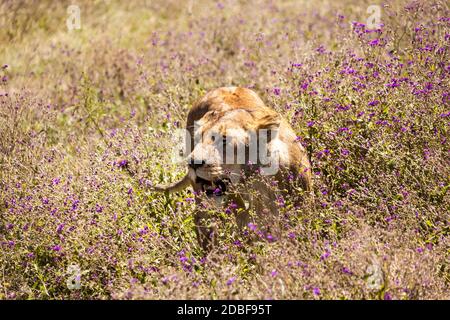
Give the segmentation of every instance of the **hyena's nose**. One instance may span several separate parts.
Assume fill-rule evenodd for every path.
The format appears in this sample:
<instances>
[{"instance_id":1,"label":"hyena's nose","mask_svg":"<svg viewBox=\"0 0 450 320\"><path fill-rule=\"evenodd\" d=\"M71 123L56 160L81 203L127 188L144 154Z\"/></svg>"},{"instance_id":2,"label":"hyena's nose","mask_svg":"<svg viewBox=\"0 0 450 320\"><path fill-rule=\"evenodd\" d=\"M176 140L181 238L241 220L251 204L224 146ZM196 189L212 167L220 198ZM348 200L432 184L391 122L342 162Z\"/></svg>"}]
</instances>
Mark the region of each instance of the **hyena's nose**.
<instances>
[{"instance_id":1,"label":"hyena's nose","mask_svg":"<svg viewBox=\"0 0 450 320\"><path fill-rule=\"evenodd\" d=\"M202 167L204 164L205 166L205 161L203 160L194 159L190 158L188 161L188 165L195 170L196 169Z\"/></svg>"}]
</instances>

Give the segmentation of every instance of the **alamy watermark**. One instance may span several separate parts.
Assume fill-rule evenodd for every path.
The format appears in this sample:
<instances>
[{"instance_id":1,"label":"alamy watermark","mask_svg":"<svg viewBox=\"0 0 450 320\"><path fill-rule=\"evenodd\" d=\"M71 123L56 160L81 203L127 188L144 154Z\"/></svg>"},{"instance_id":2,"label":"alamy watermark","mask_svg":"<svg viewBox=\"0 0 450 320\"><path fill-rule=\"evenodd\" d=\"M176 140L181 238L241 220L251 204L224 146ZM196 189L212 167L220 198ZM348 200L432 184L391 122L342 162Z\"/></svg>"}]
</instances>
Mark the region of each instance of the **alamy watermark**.
<instances>
[{"instance_id":1,"label":"alamy watermark","mask_svg":"<svg viewBox=\"0 0 450 320\"><path fill-rule=\"evenodd\" d=\"M75 5L72 5L68 6L67 11L68 16L66 20L66 24L67 28L69 31L82 29L81 28L81 11L79 6Z\"/></svg>"},{"instance_id":2,"label":"alamy watermark","mask_svg":"<svg viewBox=\"0 0 450 320\"><path fill-rule=\"evenodd\" d=\"M371 15L367 18L366 23L366 29L371 30L375 30L380 28L381 26L381 7L378 5L371 5L367 8L366 12Z\"/></svg>"},{"instance_id":3,"label":"alamy watermark","mask_svg":"<svg viewBox=\"0 0 450 320\"><path fill-rule=\"evenodd\" d=\"M71 290L79 290L81 287L81 277L82 273L80 267L77 265L69 265L67 269L68 279L67 277L66 284L68 289Z\"/></svg>"}]
</instances>

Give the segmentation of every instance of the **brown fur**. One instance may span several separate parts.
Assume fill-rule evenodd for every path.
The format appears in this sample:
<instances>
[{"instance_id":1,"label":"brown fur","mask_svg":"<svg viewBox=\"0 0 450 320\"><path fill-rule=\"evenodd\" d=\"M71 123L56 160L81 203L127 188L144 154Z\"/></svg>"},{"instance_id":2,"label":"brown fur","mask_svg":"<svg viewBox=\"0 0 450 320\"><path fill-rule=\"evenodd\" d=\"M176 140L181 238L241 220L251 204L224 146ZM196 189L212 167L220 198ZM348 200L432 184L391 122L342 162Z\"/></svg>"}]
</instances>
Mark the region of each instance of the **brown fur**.
<instances>
[{"instance_id":1,"label":"brown fur","mask_svg":"<svg viewBox=\"0 0 450 320\"><path fill-rule=\"evenodd\" d=\"M278 131L277 139L284 144L280 158L280 169L274 177L278 183L278 187L286 194L294 192L293 184L287 181L287 174L293 174L297 179L297 183L306 191L311 190L311 167L306 152L300 143L296 141L296 136L290 125L276 112L265 105L255 92L246 88L224 87L209 92L193 106L188 115L186 126L191 135L191 143L194 143L194 122L202 121L200 131L202 135L210 130L215 130L224 136L229 128L248 130L271 129ZM197 181L197 177L211 181L216 178L226 176L222 171L233 171L246 170L246 165L231 164L231 165L215 163L212 160L212 164L203 166L199 169L190 168L188 173L181 181L165 187L157 186L156 191L178 191L190 184L196 192L202 191L202 184ZM258 215L262 210L276 211L274 204L276 195L261 183L257 183L252 186L262 195L256 200L251 202ZM211 233L214 229L208 228L205 221L208 217L207 212L198 209L195 219L198 228L199 240L204 247L211 244ZM245 226L250 218L244 204L245 197L238 194L230 195L226 203L233 200L241 209L236 217L238 225ZM213 142L204 137L204 141L193 147L198 148L211 148ZM200 204L204 198L198 197L196 201ZM192 157L196 155L197 148L193 150Z\"/></svg>"}]
</instances>

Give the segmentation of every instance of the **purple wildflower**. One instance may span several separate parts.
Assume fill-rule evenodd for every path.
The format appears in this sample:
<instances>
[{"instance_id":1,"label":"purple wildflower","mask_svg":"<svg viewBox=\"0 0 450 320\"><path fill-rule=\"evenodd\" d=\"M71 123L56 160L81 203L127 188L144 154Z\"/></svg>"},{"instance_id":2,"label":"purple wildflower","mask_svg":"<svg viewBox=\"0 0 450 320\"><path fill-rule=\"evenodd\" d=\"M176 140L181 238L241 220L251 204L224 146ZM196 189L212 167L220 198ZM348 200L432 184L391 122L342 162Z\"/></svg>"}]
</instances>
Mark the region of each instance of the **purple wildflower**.
<instances>
[{"instance_id":1,"label":"purple wildflower","mask_svg":"<svg viewBox=\"0 0 450 320\"><path fill-rule=\"evenodd\" d=\"M386 87L393 88L399 87L400 85L399 80L394 78L390 80L390 82L386 84Z\"/></svg>"},{"instance_id":2,"label":"purple wildflower","mask_svg":"<svg viewBox=\"0 0 450 320\"><path fill-rule=\"evenodd\" d=\"M120 160L117 165L119 168L123 168L127 166L128 164L128 160L124 159L122 160Z\"/></svg>"},{"instance_id":3,"label":"purple wildflower","mask_svg":"<svg viewBox=\"0 0 450 320\"><path fill-rule=\"evenodd\" d=\"M65 225L66 224L60 224L57 228L57 232L58 234L62 233L63 229Z\"/></svg>"},{"instance_id":4,"label":"purple wildflower","mask_svg":"<svg viewBox=\"0 0 450 320\"><path fill-rule=\"evenodd\" d=\"M318 287L314 287L313 290L312 289L314 295L317 296L321 294L319 293L321 293L319 288Z\"/></svg>"},{"instance_id":5,"label":"purple wildflower","mask_svg":"<svg viewBox=\"0 0 450 320\"><path fill-rule=\"evenodd\" d=\"M343 267L342 270L343 273L345 274L352 275L353 274L347 267Z\"/></svg>"},{"instance_id":6,"label":"purple wildflower","mask_svg":"<svg viewBox=\"0 0 450 320\"><path fill-rule=\"evenodd\" d=\"M370 41L369 40L369 45L373 47L379 45L380 42L379 39L374 39Z\"/></svg>"},{"instance_id":7,"label":"purple wildflower","mask_svg":"<svg viewBox=\"0 0 450 320\"><path fill-rule=\"evenodd\" d=\"M272 243L270 242L275 242L276 240L276 238L270 234L269 233L266 237L269 242Z\"/></svg>"},{"instance_id":8,"label":"purple wildflower","mask_svg":"<svg viewBox=\"0 0 450 320\"><path fill-rule=\"evenodd\" d=\"M238 247L241 247L242 245L241 241L240 240L236 240L232 243Z\"/></svg>"},{"instance_id":9,"label":"purple wildflower","mask_svg":"<svg viewBox=\"0 0 450 320\"><path fill-rule=\"evenodd\" d=\"M256 231L257 227L256 224L251 223L247 223L249 224L247 225L250 230L252 231Z\"/></svg>"},{"instance_id":10,"label":"purple wildflower","mask_svg":"<svg viewBox=\"0 0 450 320\"><path fill-rule=\"evenodd\" d=\"M283 207L285 206L285 201L283 197L284 196L280 196L278 197L277 198L277 202L278 206Z\"/></svg>"},{"instance_id":11,"label":"purple wildflower","mask_svg":"<svg viewBox=\"0 0 450 320\"><path fill-rule=\"evenodd\" d=\"M234 275L232 278L231 276L231 278L227 280L226 284L228 285L226 286L229 286L233 284L235 282L236 278Z\"/></svg>"},{"instance_id":12,"label":"purple wildflower","mask_svg":"<svg viewBox=\"0 0 450 320\"><path fill-rule=\"evenodd\" d=\"M321 255L320 260L324 260L329 257L331 253L329 249L326 249L324 253Z\"/></svg>"}]
</instances>

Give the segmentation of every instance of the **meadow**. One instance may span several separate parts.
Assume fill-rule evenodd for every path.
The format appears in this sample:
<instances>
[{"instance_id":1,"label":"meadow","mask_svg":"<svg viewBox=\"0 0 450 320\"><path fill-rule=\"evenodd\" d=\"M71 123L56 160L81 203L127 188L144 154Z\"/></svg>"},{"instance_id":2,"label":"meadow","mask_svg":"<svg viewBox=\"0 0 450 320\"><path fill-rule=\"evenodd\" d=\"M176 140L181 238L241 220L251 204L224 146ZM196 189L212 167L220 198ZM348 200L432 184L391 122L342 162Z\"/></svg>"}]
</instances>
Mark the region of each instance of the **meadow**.
<instances>
[{"instance_id":1,"label":"meadow","mask_svg":"<svg viewBox=\"0 0 450 320\"><path fill-rule=\"evenodd\" d=\"M450 58L450 9L447 1L272 1L268 0L178 1L173 0L97 1L4 0L0 4L0 299L444 299L450 299ZM224 86L250 87L289 121L309 154L313 168L314 194L295 208L289 198L277 199L279 233L270 237L260 232L255 224L238 233L233 217L226 210L210 212L219 219L219 244L208 254L197 243L193 218L194 204L191 190L168 195L148 191L146 184L174 182L185 174L185 166L170 161L174 129L183 127L189 107L209 90ZM79 6L79 28L72 28L70 4ZM126 158L133 177L120 168L119 158ZM367 10L372 4L379 7L379 22Z\"/></svg>"}]
</instances>

